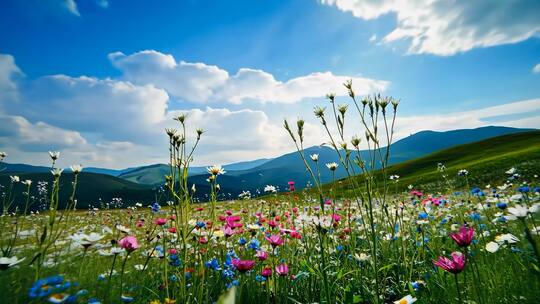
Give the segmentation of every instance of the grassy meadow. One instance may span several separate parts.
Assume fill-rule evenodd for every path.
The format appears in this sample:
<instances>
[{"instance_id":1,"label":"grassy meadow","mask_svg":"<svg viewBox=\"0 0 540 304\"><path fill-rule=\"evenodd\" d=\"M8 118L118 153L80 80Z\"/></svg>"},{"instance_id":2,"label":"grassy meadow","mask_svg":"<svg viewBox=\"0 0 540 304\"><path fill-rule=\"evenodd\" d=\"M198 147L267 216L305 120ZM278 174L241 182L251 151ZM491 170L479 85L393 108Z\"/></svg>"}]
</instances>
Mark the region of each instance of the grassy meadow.
<instances>
[{"instance_id":1,"label":"grassy meadow","mask_svg":"<svg viewBox=\"0 0 540 304\"><path fill-rule=\"evenodd\" d=\"M60 155L51 151L51 173L43 176L47 184L24 180L24 175L4 179L1 224L0 292L3 303L357 303L537 303L540 298L540 237L538 173L540 150L539 131L503 136L444 150L416 160L389 166L391 154L386 143L391 143L399 101L391 97L373 96L362 99L355 96L351 83L345 83L354 108L338 105L333 95L328 96L328 109L318 106L313 112L328 132L327 144L335 149L340 162L320 164L317 156L303 153L304 121L300 119L294 124L284 121L284 127L312 179L312 188L296 190L292 180L287 191L278 193L273 185L265 185L265 196L254 199L247 193L235 200L218 202L220 177L227 174L220 166L208 167L209 202L193 202L194 189L187 181L189 166L196 154L197 143L205 138L203 130L195 130L196 141L188 143L185 134L190 117L177 116L178 130L168 129L170 166L162 195L143 203L120 208L97 206L87 209L77 209L77 196L85 187L77 178L83 168L73 166L69 179L55 164ZM320 182L320 170L334 171L339 167L345 168L349 177L324 184ZM361 136L346 138L346 115L362 122ZM364 142L372 153L364 160L356 152ZM70 190L60 197L60 188Z\"/></svg>"}]
</instances>

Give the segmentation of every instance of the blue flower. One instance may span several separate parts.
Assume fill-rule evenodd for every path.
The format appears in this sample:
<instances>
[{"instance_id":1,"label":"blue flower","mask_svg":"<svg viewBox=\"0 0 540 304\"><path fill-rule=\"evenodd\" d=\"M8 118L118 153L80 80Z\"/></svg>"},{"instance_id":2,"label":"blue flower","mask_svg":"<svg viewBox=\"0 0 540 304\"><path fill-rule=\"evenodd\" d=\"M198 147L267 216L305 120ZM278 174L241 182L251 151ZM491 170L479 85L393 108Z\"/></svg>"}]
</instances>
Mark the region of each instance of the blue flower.
<instances>
[{"instance_id":1,"label":"blue flower","mask_svg":"<svg viewBox=\"0 0 540 304\"><path fill-rule=\"evenodd\" d=\"M234 277L234 273L235 274L233 270L229 269L225 269L222 271L222 275L225 279L226 278L230 279Z\"/></svg>"},{"instance_id":2,"label":"blue flower","mask_svg":"<svg viewBox=\"0 0 540 304\"><path fill-rule=\"evenodd\" d=\"M49 296L54 293L58 293L68 289L71 285L69 281L64 282L64 277L59 275L58 276L54 276L43 279L36 281L30 289L28 294L30 298L41 298Z\"/></svg>"},{"instance_id":3,"label":"blue flower","mask_svg":"<svg viewBox=\"0 0 540 304\"><path fill-rule=\"evenodd\" d=\"M523 187L519 187L517 190L521 193L528 193L530 190L529 186L521 186Z\"/></svg>"},{"instance_id":4,"label":"blue flower","mask_svg":"<svg viewBox=\"0 0 540 304\"><path fill-rule=\"evenodd\" d=\"M151 206L152 213L153 212L155 213L160 211L161 207L158 202L154 202Z\"/></svg>"},{"instance_id":5,"label":"blue flower","mask_svg":"<svg viewBox=\"0 0 540 304\"><path fill-rule=\"evenodd\" d=\"M267 279L264 277L260 275L256 275L255 280L258 282L265 282Z\"/></svg>"},{"instance_id":6,"label":"blue flower","mask_svg":"<svg viewBox=\"0 0 540 304\"><path fill-rule=\"evenodd\" d=\"M206 225L206 223L202 221L198 221L196 224L197 227L200 228L204 228Z\"/></svg>"},{"instance_id":7,"label":"blue flower","mask_svg":"<svg viewBox=\"0 0 540 304\"><path fill-rule=\"evenodd\" d=\"M181 265L181 261L177 254L170 254L169 257L169 265L177 267Z\"/></svg>"},{"instance_id":8,"label":"blue flower","mask_svg":"<svg viewBox=\"0 0 540 304\"><path fill-rule=\"evenodd\" d=\"M240 246L242 246L246 244L247 242L247 240L246 239L242 237L242 238L239 239L238 242Z\"/></svg>"},{"instance_id":9,"label":"blue flower","mask_svg":"<svg viewBox=\"0 0 540 304\"><path fill-rule=\"evenodd\" d=\"M485 195L483 191L479 188L476 187L471 190L471 194L473 194L475 196L483 196Z\"/></svg>"},{"instance_id":10,"label":"blue flower","mask_svg":"<svg viewBox=\"0 0 540 304\"><path fill-rule=\"evenodd\" d=\"M416 291L418 291L421 287L422 286L419 282L415 281L413 282L411 282L411 287Z\"/></svg>"},{"instance_id":11,"label":"blue flower","mask_svg":"<svg viewBox=\"0 0 540 304\"><path fill-rule=\"evenodd\" d=\"M217 271L221 270L221 268L219 262L216 258L214 258L206 262L205 263L205 267L209 268L215 271Z\"/></svg>"},{"instance_id":12,"label":"blue flower","mask_svg":"<svg viewBox=\"0 0 540 304\"><path fill-rule=\"evenodd\" d=\"M498 204L497 202L497 207L502 210L506 209L507 208L507 204L503 202L499 202Z\"/></svg>"},{"instance_id":13,"label":"blue flower","mask_svg":"<svg viewBox=\"0 0 540 304\"><path fill-rule=\"evenodd\" d=\"M418 218L420 219L424 219L428 218L428 214L426 212L422 212L418 214Z\"/></svg>"},{"instance_id":14,"label":"blue flower","mask_svg":"<svg viewBox=\"0 0 540 304\"><path fill-rule=\"evenodd\" d=\"M473 220L481 220L481 216L480 214L475 212L476 213L472 213L469 217Z\"/></svg>"},{"instance_id":15,"label":"blue flower","mask_svg":"<svg viewBox=\"0 0 540 304\"><path fill-rule=\"evenodd\" d=\"M250 240L250 241L248 245L249 248L253 250L258 250L260 248L260 244L259 240L255 239L254 239Z\"/></svg>"}]
</instances>

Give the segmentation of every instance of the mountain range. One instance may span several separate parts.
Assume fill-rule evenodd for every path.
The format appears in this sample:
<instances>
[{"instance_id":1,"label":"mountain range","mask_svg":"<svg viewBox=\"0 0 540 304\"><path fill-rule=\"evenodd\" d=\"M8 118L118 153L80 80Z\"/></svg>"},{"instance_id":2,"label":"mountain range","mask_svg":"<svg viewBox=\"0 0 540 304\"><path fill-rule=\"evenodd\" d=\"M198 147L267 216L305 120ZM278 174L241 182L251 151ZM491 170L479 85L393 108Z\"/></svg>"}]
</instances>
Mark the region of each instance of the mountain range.
<instances>
[{"instance_id":1,"label":"mountain range","mask_svg":"<svg viewBox=\"0 0 540 304\"><path fill-rule=\"evenodd\" d=\"M295 181L297 190L305 187L310 180L299 154L295 151L270 159L260 159L229 164L224 166L226 174L219 176L218 180L224 196L234 198L245 189L254 193L262 191L265 185L274 185L284 190L289 181ZM164 177L169 171L169 166L161 163L151 165L118 170L90 167L84 169L81 175L81 180L89 189L86 203L94 204L100 199L109 200L115 197L149 199L155 195L155 189L164 184ZM441 132L431 131L422 131L397 141L390 146L391 154L389 164L397 164L424 156L437 151L459 145L467 144L498 136L529 131L533 129L525 129L489 126L473 129L466 129ZM5 184L10 175L19 174L21 179L44 180L50 180L49 167L1 163L0 168L0 183ZM332 174L324 165L330 162L339 162L335 150L327 146L314 146L305 149L305 154L310 164L314 164L309 158L309 154L318 154L322 182L326 183L332 180ZM198 197L204 200L208 192L206 167L190 167L189 184L196 184ZM340 165L334 174L336 179L345 177L346 173ZM367 158L367 150L359 152L363 160ZM61 176L69 180L69 169ZM128 193L138 193L139 196L133 196Z\"/></svg>"}]
</instances>

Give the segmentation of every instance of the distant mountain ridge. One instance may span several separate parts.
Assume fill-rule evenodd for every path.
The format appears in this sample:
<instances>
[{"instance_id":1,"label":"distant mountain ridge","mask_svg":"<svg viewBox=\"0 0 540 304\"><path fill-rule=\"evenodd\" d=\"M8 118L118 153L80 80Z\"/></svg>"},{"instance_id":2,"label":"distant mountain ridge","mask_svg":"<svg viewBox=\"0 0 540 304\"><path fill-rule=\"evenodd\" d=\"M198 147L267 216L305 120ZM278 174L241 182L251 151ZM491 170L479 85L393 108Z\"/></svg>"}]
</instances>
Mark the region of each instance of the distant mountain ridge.
<instances>
[{"instance_id":1,"label":"distant mountain ridge","mask_svg":"<svg viewBox=\"0 0 540 304\"><path fill-rule=\"evenodd\" d=\"M219 177L219 182L224 192L236 195L244 190L259 191L267 184L278 186L284 189L289 181L295 181L297 188L302 189L310 180L303 163L296 151L270 159L261 159L250 161L234 163L224 166L227 173ZM489 126L473 129L464 129L440 132L434 131L421 131L397 141L391 145L390 164L396 164L424 156L437 151L455 146L474 142L498 136L535 130L506 127ZM156 186L163 185L165 175L169 173L169 166L164 164L154 164L140 167L118 170L113 170L98 168L85 168L83 172L108 174L130 182L145 185ZM332 176L325 164L331 162L339 162L335 150L326 146L315 146L304 149L305 156L309 159L309 154L318 154L322 183L332 181ZM190 167L189 184L195 184L198 189L207 189L207 178L206 167L200 166ZM1 164L0 170L5 167L4 172L48 172L50 168L18 164ZM336 172L336 179L347 176L345 170L340 166ZM364 160L368 157L367 151L361 151L360 155ZM309 161L312 166L315 163Z\"/></svg>"},{"instance_id":2,"label":"distant mountain ridge","mask_svg":"<svg viewBox=\"0 0 540 304\"><path fill-rule=\"evenodd\" d=\"M488 161L481 158L483 154L495 155L508 152L513 147L511 142L519 142L521 146L528 144L527 138L531 139L530 144L537 145L540 131L527 132L530 130L499 127L488 127L470 130L458 130L446 132L425 131L414 134L393 144L391 164L398 174L403 175L403 181L426 172L440 161L450 166L465 165L457 162L474 158L475 162ZM114 197L120 197L130 204L141 202L147 204L155 199L159 187L162 183L144 183L131 181L122 177L137 178L141 181L155 182L149 176L147 170L154 170L156 180L163 180L163 175L158 170L165 170L168 174L168 166L158 164L136 168L116 176L84 171L80 174L77 198L80 203L79 208L84 208L111 201ZM285 189L289 180L295 181L297 190L303 188L310 179L297 152L292 152L273 159L248 162L248 169L240 170L233 170L227 165L227 174L219 176L218 181L221 186L221 198L235 198L242 190L250 190L254 195L268 183ZM45 181L52 182L52 177L48 167L31 166L22 164L2 164L0 166L0 185L7 185L10 181L9 175L18 175L22 180ZM338 161L334 149L324 146L316 146L305 149L306 156L315 153L319 154L319 162L323 184L331 181L331 176L324 164L333 161ZM195 197L201 200L206 200L209 189L206 179L208 175L203 167L197 167L205 172L189 176L189 184L195 184L197 191ZM72 173L65 171L61 178L61 197L66 199L71 187ZM24 189L22 184L17 182L15 191L19 196ZM344 171L341 167L336 171L336 178L346 177ZM461 141L466 141L466 144L454 145ZM453 145L444 150L440 146ZM241 168L247 164L240 163L237 167ZM528 152L524 150L523 155L526 158ZM477 143L478 149L472 149ZM495 133L504 135L492 136ZM412 157L417 154L422 154L418 157ZM508 166L500 166L504 169ZM492 138L493 143L489 144Z\"/></svg>"}]
</instances>

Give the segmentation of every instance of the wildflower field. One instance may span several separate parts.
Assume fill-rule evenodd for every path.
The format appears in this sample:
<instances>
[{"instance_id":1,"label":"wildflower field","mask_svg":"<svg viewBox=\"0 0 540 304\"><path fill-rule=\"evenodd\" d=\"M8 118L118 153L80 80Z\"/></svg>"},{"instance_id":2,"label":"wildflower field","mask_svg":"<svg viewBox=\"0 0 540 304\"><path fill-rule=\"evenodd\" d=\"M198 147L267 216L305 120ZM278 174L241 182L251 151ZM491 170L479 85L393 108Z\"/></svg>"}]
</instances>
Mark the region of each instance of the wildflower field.
<instances>
[{"instance_id":1,"label":"wildflower field","mask_svg":"<svg viewBox=\"0 0 540 304\"><path fill-rule=\"evenodd\" d=\"M170 172L165 178L164 192L153 201L142 202L123 208L95 208L83 210L77 208L77 177L84 168L74 165L72 185L59 184L63 171L54 165L61 154L51 151L51 175L47 183L22 179L14 174L3 187L1 227L0 289L1 303L368 303L540 303L539 193L536 158L532 166L520 167L521 163L497 163L499 175L486 182L459 164L446 165L433 159L423 178L413 178L415 166L403 178L398 167L389 169L390 148L399 100L378 95L358 98L350 81L345 86L355 108L337 105L334 94L328 96L328 107L315 107L314 114L328 132L327 145L334 149L339 161L334 163L319 163L318 154L304 154L304 121L300 119L293 125L284 120L284 128L312 180L312 187L297 191L293 180L288 183L288 191L278 192L274 185L265 185L265 195L254 199L246 191L236 200L218 201L220 178L228 173L220 166L208 167L208 181L211 191L208 202L193 202L194 187L188 183L189 166L195 157L198 140L204 140L204 131L188 129L189 116L177 116L178 129L168 129ZM338 167L345 168L348 178L322 185L321 170L335 171ZM344 138L347 119L361 120L363 127L354 138ZM538 155L538 133L522 140ZM62 203L58 195L60 186L72 188L72 196ZM359 144L366 141L371 152L368 160L360 157ZM185 132L196 132L196 141L189 144ZM39 198L30 194L35 187L39 188Z\"/></svg>"}]
</instances>

